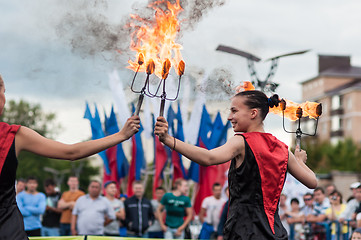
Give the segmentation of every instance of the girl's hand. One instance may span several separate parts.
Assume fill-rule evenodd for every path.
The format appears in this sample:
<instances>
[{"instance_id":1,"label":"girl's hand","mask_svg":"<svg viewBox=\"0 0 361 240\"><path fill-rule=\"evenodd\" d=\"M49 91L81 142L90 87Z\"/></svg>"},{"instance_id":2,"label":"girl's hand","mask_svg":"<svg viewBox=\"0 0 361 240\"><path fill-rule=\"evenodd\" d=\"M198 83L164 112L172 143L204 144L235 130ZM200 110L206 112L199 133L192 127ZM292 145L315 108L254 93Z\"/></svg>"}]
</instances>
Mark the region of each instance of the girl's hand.
<instances>
[{"instance_id":1,"label":"girl's hand","mask_svg":"<svg viewBox=\"0 0 361 240\"><path fill-rule=\"evenodd\" d=\"M140 121L139 116L133 116L129 118L128 119L127 121L124 125L120 132L124 135L125 139L129 139L131 137L136 133L139 131L140 125Z\"/></svg>"},{"instance_id":2,"label":"girl's hand","mask_svg":"<svg viewBox=\"0 0 361 240\"><path fill-rule=\"evenodd\" d=\"M304 163L308 162L307 161L307 155L306 151L305 151L301 149L297 146L296 147L294 154L296 159L303 162Z\"/></svg>"},{"instance_id":3,"label":"girl's hand","mask_svg":"<svg viewBox=\"0 0 361 240\"><path fill-rule=\"evenodd\" d=\"M161 116L157 118L157 121L155 125L154 133L158 136L160 141L163 142L164 142L167 137L169 136L168 133L168 123L164 117Z\"/></svg>"}]
</instances>

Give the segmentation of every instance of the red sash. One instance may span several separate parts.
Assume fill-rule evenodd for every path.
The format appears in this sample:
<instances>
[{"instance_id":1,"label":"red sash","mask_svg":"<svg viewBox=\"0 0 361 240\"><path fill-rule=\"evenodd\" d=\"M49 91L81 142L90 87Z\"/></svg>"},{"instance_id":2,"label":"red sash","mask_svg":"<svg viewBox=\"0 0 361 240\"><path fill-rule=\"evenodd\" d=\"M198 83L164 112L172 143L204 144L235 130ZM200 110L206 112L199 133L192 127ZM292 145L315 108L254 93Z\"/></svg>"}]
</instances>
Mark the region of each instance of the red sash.
<instances>
[{"instance_id":1,"label":"red sash","mask_svg":"<svg viewBox=\"0 0 361 240\"><path fill-rule=\"evenodd\" d=\"M261 185L263 196L264 207L272 232L275 233L274 228L274 216L277 208L280 195L284 185L288 161L288 146L270 134L266 133L252 132L242 134L245 138L251 149L256 159L261 177Z\"/></svg>"},{"instance_id":2,"label":"red sash","mask_svg":"<svg viewBox=\"0 0 361 240\"><path fill-rule=\"evenodd\" d=\"M20 127L20 125L12 125L10 126L9 124L2 122L0 122L0 175L10 148L12 144L15 137L15 135Z\"/></svg>"}]
</instances>

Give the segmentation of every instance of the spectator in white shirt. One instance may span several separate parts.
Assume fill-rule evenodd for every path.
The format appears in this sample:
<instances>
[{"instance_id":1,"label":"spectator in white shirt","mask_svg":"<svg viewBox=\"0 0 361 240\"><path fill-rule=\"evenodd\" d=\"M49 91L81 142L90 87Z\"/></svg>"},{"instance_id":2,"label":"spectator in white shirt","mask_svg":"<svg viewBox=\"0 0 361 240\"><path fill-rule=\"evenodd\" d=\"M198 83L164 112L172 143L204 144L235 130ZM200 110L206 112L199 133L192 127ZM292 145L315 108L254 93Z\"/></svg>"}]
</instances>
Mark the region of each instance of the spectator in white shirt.
<instances>
[{"instance_id":1,"label":"spectator in white shirt","mask_svg":"<svg viewBox=\"0 0 361 240\"><path fill-rule=\"evenodd\" d=\"M72 235L96 235L100 236L104 234L104 224L112 220L115 220L115 213L109 201L104 197L100 196L101 188L101 183L94 180L90 182L88 189L88 194L78 198L73 209L72 214L71 227Z\"/></svg>"},{"instance_id":2,"label":"spectator in white shirt","mask_svg":"<svg viewBox=\"0 0 361 240\"><path fill-rule=\"evenodd\" d=\"M216 235L222 209L224 204L227 201L221 198L222 186L218 183L213 183L212 189L213 195L205 198L202 203L201 209L199 215L199 220L203 223L201 233L200 231L199 239L213 239L217 237Z\"/></svg>"}]
</instances>

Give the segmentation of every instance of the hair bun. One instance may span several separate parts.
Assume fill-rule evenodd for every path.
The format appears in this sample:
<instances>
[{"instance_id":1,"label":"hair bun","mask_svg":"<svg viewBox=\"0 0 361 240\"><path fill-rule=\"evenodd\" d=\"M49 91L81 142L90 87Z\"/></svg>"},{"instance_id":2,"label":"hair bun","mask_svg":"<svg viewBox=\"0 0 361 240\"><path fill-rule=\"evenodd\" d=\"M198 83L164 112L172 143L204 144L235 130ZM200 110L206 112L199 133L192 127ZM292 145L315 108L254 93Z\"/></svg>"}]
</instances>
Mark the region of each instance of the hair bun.
<instances>
[{"instance_id":1,"label":"hair bun","mask_svg":"<svg viewBox=\"0 0 361 240\"><path fill-rule=\"evenodd\" d=\"M270 108L277 107L279 106L280 100L278 95L276 94L274 94L274 95L268 98L268 104Z\"/></svg>"}]
</instances>

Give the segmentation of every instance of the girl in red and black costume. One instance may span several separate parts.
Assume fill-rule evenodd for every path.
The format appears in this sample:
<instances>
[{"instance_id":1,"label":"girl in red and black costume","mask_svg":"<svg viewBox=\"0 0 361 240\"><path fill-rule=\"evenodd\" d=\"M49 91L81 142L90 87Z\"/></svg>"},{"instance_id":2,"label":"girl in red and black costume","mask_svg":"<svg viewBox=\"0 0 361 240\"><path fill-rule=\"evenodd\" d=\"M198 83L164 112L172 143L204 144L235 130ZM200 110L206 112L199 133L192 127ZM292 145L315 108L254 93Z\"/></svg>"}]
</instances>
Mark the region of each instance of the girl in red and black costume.
<instances>
[{"instance_id":1,"label":"girl in red and black costume","mask_svg":"<svg viewBox=\"0 0 361 240\"><path fill-rule=\"evenodd\" d=\"M104 138L90 141L73 144L65 144L45 138L34 131L26 127L17 125L9 125L0 121L0 239L19 240L28 239L24 229L23 218L16 204L15 195L15 182L17 165L18 165L17 157L22 150L29 151L39 155L51 158L74 160L84 158L104 150L117 144L129 138L139 130L140 122L138 116L133 116L127 121L122 130L117 133ZM5 103L5 86L0 74L0 114L2 114Z\"/></svg>"},{"instance_id":2,"label":"girl in red and black costume","mask_svg":"<svg viewBox=\"0 0 361 240\"><path fill-rule=\"evenodd\" d=\"M277 94L269 98L260 91L253 90L238 93L232 98L229 119L236 134L227 141L223 146L210 150L194 146L183 142L168 135L168 125L164 117L158 117L155 129L155 133L163 143L177 151L193 161L206 166L224 163L231 160L228 178L229 184L230 199L228 215L224 230L224 239L252 239L257 240L288 239L286 230L282 226L278 213L278 203L285 180L287 170L297 179L309 188L316 188L317 180L314 173L306 165L307 155L305 151L296 148L295 154L291 153L286 145L270 134L264 132L263 121L269 111L269 107L278 106L279 100Z\"/></svg>"}]
</instances>

